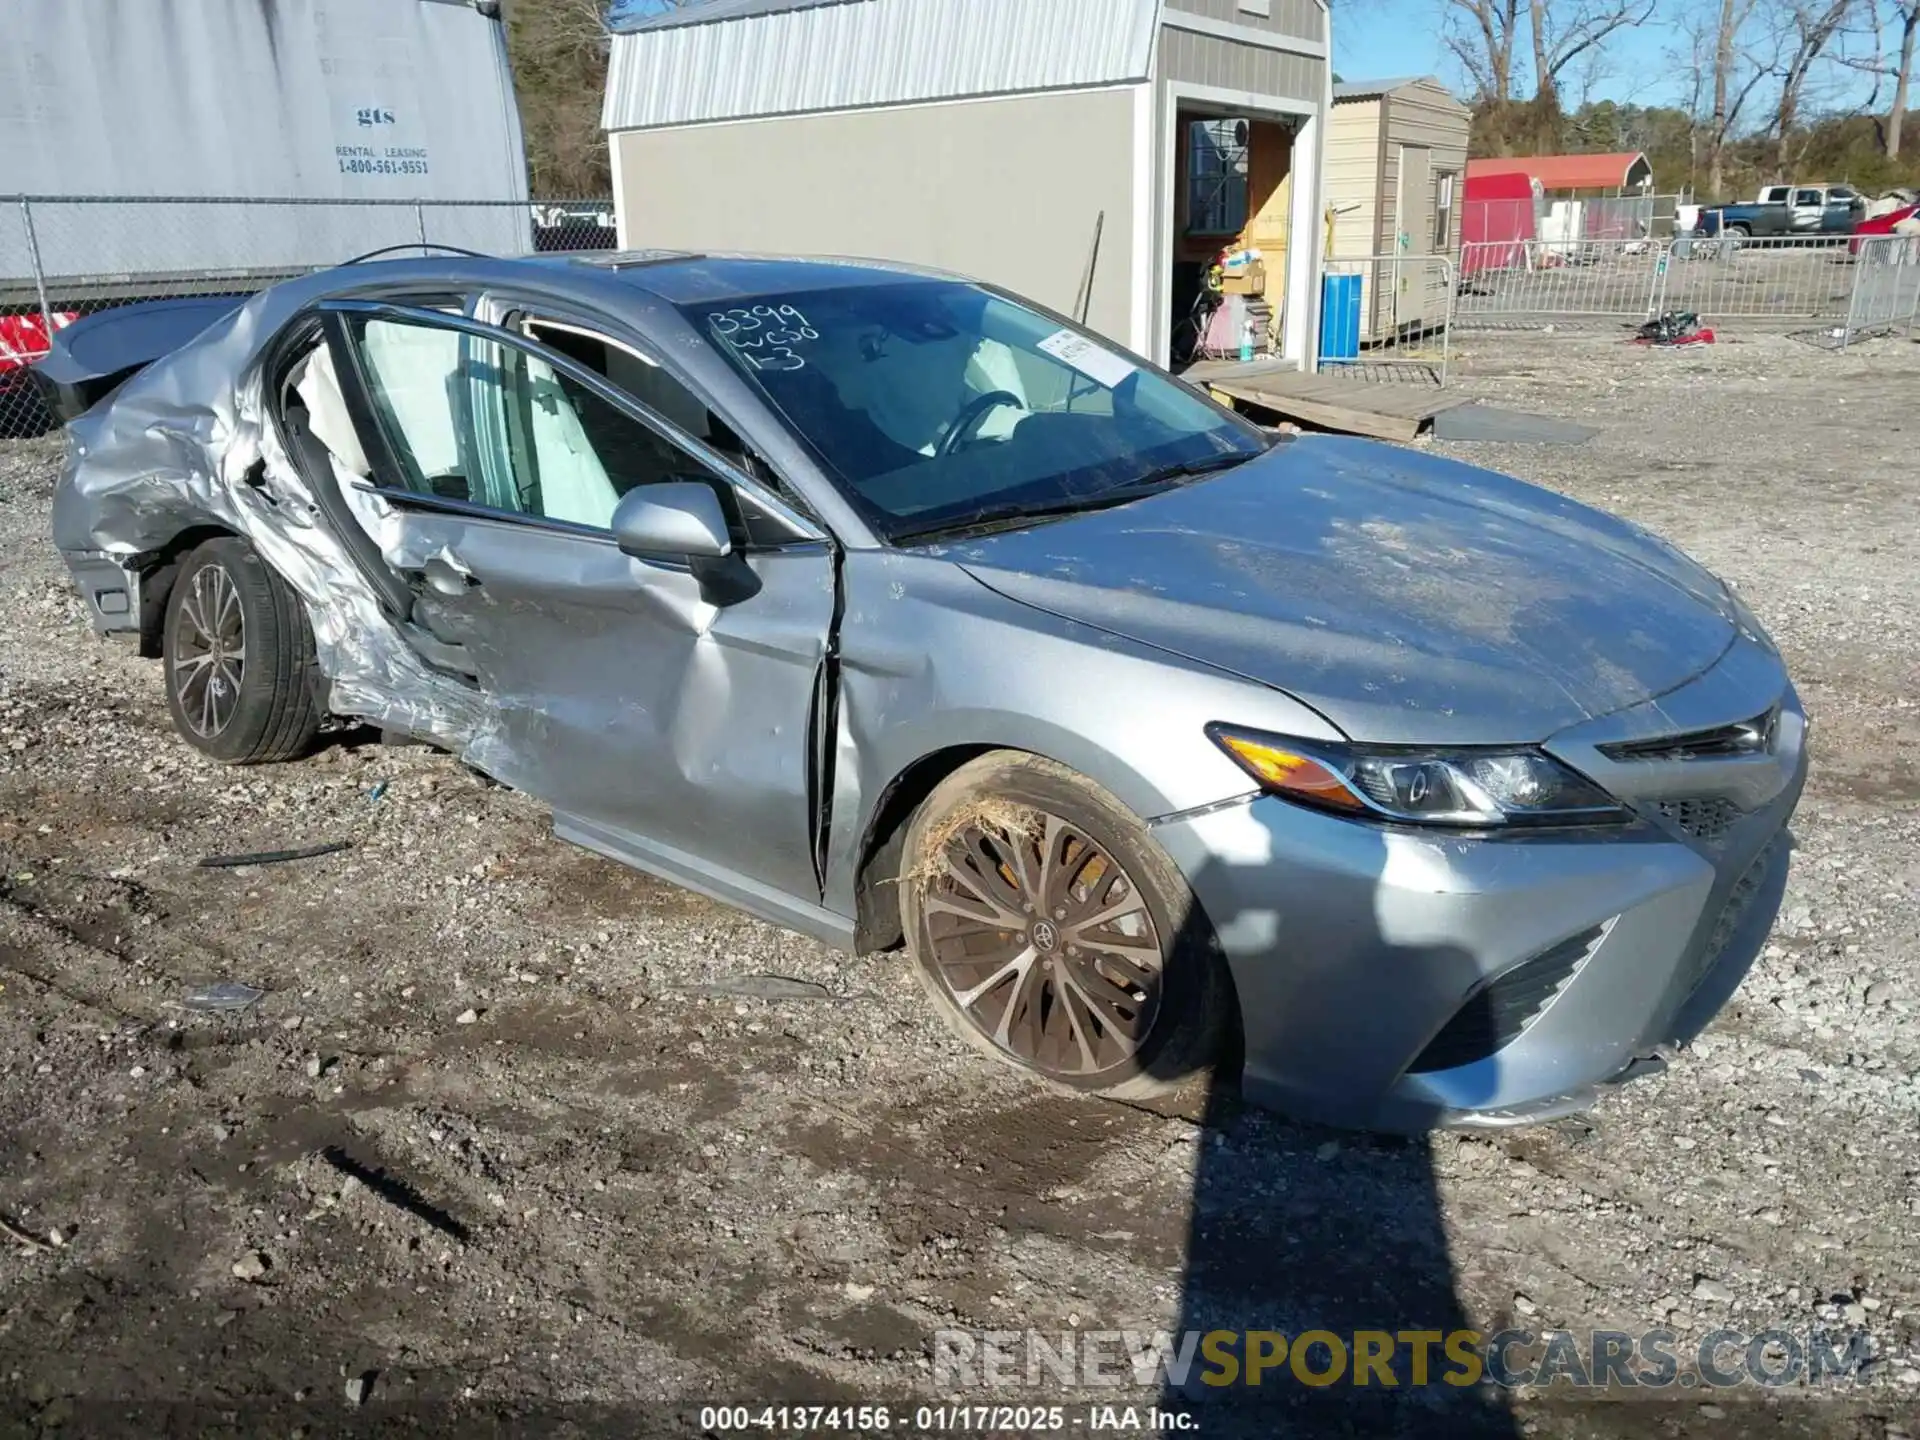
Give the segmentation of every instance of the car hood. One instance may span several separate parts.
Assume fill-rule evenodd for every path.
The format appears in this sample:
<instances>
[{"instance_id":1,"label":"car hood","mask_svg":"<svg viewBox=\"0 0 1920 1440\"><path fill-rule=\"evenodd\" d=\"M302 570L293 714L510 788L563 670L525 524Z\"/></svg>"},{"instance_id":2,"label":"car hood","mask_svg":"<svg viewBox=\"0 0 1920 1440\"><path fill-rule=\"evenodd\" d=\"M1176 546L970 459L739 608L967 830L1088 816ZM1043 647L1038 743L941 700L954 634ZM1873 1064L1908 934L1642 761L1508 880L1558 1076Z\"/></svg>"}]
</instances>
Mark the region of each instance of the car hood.
<instances>
[{"instance_id":1,"label":"car hood","mask_svg":"<svg viewBox=\"0 0 1920 1440\"><path fill-rule=\"evenodd\" d=\"M1736 631L1732 600L1704 569L1637 527L1511 477L1375 442L1336 437L1305 437L1282 443L1245 466L1127 506L946 546L943 553L989 587L1016 601L1276 687L1312 706L1356 740L1390 743L1533 743L1567 726L1656 697L1701 673L1726 651Z\"/></svg>"}]
</instances>

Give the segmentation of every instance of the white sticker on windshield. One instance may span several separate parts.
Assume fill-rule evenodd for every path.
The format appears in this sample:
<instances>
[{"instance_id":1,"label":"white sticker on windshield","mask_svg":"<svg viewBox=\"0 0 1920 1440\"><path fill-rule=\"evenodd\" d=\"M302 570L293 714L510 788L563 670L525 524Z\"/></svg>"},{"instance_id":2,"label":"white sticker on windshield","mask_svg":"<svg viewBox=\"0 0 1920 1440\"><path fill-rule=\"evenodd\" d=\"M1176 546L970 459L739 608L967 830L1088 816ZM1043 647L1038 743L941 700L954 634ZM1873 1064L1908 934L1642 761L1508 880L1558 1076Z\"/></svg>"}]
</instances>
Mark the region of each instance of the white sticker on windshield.
<instances>
[{"instance_id":1,"label":"white sticker on windshield","mask_svg":"<svg viewBox=\"0 0 1920 1440\"><path fill-rule=\"evenodd\" d=\"M1061 330L1038 343L1037 348L1055 357L1073 369L1109 389L1115 388L1137 371L1134 364L1093 341L1066 330Z\"/></svg>"}]
</instances>

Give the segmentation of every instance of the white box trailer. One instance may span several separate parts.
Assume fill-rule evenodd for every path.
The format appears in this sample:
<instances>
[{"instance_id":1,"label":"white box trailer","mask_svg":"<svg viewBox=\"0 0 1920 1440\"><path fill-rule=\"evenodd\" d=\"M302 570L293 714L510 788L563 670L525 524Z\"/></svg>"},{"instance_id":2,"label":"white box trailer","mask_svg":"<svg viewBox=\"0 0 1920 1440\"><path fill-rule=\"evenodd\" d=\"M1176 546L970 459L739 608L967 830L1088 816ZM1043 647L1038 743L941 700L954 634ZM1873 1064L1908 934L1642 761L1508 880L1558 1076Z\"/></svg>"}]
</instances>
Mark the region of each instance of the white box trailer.
<instances>
[{"instance_id":1,"label":"white box trailer","mask_svg":"<svg viewBox=\"0 0 1920 1440\"><path fill-rule=\"evenodd\" d=\"M0 0L0 286L15 294L36 271L56 291L86 290L101 298L120 280L209 275L258 276L334 263L381 246L427 239L494 253L522 253L533 244L525 159L498 0ZM301 204L208 204L210 198Z\"/></svg>"}]
</instances>

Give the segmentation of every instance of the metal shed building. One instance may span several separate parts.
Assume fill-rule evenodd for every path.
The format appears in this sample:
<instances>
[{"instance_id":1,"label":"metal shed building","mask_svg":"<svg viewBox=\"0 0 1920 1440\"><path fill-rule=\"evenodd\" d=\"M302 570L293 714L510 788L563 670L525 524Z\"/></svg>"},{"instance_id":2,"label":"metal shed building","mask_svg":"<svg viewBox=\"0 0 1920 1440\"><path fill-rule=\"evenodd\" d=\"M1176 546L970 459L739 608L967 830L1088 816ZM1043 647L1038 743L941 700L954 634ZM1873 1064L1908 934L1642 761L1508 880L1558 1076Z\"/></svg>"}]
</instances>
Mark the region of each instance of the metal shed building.
<instances>
[{"instance_id":1,"label":"metal shed building","mask_svg":"<svg viewBox=\"0 0 1920 1440\"><path fill-rule=\"evenodd\" d=\"M1318 312L1320 158L1329 103L1328 14L1324 0L708 0L624 23L614 38L605 110L621 245L865 255L940 266L979 276L1071 314L1085 303L1090 326L1150 358L1167 361L1206 260L1228 243L1258 243L1265 252L1277 352L1311 367Z\"/></svg>"},{"instance_id":2,"label":"metal shed building","mask_svg":"<svg viewBox=\"0 0 1920 1440\"><path fill-rule=\"evenodd\" d=\"M1447 312L1447 269L1420 257L1443 256L1457 265L1462 239L1461 226L1471 114L1438 80L1426 76L1335 84L1327 144L1325 197L1332 216L1330 254L1360 262L1347 267L1363 276L1362 341L1366 343L1424 329L1443 320ZM1379 256L1404 257L1405 263L1368 259Z\"/></svg>"}]
</instances>

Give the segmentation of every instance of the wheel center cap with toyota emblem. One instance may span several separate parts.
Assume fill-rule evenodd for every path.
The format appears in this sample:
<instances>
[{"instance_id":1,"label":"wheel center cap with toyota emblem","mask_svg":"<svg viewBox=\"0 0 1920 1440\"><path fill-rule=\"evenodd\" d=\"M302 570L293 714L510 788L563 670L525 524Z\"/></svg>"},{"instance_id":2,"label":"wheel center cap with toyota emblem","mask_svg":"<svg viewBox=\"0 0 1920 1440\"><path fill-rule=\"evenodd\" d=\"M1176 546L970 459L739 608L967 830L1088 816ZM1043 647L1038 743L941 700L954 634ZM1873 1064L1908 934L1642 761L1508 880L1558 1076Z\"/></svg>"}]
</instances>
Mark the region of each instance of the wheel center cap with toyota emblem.
<instances>
[{"instance_id":1,"label":"wheel center cap with toyota emblem","mask_svg":"<svg viewBox=\"0 0 1920 1440\"><path fill-rule=\"evenodd\" d=\"M1058 931L1052 921L1040 920L1033 925L1030 932L1030 938L1035 948L1049 954L1058 948L1059 941Z\"/></svg>"}]
</instances>

